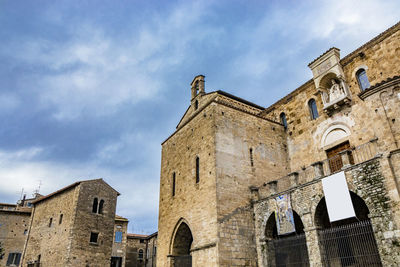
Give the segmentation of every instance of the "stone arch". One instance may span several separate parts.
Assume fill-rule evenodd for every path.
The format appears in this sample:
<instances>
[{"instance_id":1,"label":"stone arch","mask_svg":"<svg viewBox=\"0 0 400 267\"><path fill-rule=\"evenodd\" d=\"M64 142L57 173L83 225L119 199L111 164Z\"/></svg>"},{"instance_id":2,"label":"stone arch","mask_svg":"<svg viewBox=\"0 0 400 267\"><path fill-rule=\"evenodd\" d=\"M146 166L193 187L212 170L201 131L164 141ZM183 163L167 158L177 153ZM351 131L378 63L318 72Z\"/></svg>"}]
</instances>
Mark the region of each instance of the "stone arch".
<instances>
[{"instance_id":1,"label":"stone arch","mask_svg":"<svg viewBox=\"0 0 400 267\"><path fill-rule=\"evenodd\" d=\"M193 241L193 237L192 232L187 221L183 218L181 218L176 225L174 229L173 233L171 237L170 248L170 254L174 256L183 256L190 255L190 251L192 246Z\"/></svg>"},{"instance_id":2,"label":"stone arch","mask_svg":"<svg viewBox=\"0 0 400 267\"><path fill-rule=\"evenodd\" d=\"M353 73L352 71L352 75L351 77L355 79L356 79L356 83L357 82L356 73L361 69L363 69L367 71L368 70L368 66L366 65L359 65L358 67L354 68Z\"/></svg>"},{"instance_id":3,"label":"stone arch","mask_svg":"<svg viewBox=\"0 0 400 267\"><path fill-rule=\"evenodd\" d=\"M318 86L323 89L327 89L331 87L331 80L333 79L337 81L338 82L340 82L339 78L341 74L333 72L329 72L320 79Z\"/></svg>"},{"instance_id":4,"label":"stone arch","mask_svg":"<svg viewBox=\"0 0 400 267\"><path fill-rule=\"evenodd\" d=\"M343 142L347 140L351 134L351 130L350 129L346 124L342 123L336 123L338 122L335 123L330 125L324 132L321 139L321 148L325 149L333 146Z\"/></svg>"},{"instance_id":5,"label":"stone arch","mask_svg":"<svg viewBox=\"0 0 400 267\"><path fill-rule=\"evenodd\" d=\"M276 222L275 215L275 211L273 211L268 218L266 222L264 230L264 234L265 238L270 239L277 238L278 236ZM302 221L300 216L296 213L298 212L293 211L293 215L295 224L296 232L292 234L300 234L304 233L304 225Z\"/></svg>"},{"instance_id":6,"label":"stone arch","mask_svg":"<svg viewBox=\"0 0 400 267\"><path fill-rule=\"evenodd\" d=\"M336 226L348 224L354 222L368 220L369 218L370 210L368 206L364 200L359 196L355 193L349 190L354 209L356 214L356 218L351 218L337 222L331 223L329 222L329 218L326 206L325 197L322 197L315 209L314 218L314 223L317 228L323 229L330 228Z\"/></svg>"}]
</instances>

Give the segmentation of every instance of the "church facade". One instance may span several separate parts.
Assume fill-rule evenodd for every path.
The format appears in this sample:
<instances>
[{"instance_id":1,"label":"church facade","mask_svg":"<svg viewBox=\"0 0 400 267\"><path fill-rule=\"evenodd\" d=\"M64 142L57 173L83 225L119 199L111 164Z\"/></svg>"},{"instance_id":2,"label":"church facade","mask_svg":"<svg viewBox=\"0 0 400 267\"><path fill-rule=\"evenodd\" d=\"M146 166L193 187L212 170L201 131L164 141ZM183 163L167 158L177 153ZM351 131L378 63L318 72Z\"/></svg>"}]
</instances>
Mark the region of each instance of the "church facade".
<instances>
[{"instance_id":1,"label":"church facade","mask_svg":"<svg viewBox=\"0 0 400 267\"><path fill-rule=\"evenodd\" d=\"M396 266L400 260L400 146L400 22L346 56L341 58L339 49L331 48L308 65L314 77L268 108L260 106L222 91L206 93L204 75L196 76L192 82L190 104L174 133L162 143L157 266Z\"/></svg>"}]
</instances>

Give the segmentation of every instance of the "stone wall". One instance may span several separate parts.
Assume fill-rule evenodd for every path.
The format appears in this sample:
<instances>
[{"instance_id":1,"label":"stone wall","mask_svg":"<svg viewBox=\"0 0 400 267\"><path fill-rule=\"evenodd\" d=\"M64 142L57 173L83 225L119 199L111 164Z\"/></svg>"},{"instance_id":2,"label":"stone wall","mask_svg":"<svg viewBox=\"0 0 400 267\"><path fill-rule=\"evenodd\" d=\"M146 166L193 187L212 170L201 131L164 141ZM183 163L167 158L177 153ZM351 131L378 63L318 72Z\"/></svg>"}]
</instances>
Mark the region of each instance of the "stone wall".
<instances>
[{"instance_id":1,"label":"stone wall","mask_svg":"<svg viewBox=\"0 0 400 267\"><path fill-rule=\"evenodd\" d=\"M115 216L117 197L117 192L102 180L99 179L80 183L79 188L79 193L76 200L75 217L72 231L71 232L71 245L68 266L109 266L112 250ZM94 213L92 211L93 200L96 196L99 200L104 200L104 208L102 214ZM89 242L90 238L91 232L99 233L98 240L96 244Z\"/></svg>"},{"instance_id":2,"label":"stone wall","mask_svg":"<svg viewBox=\"0 0 400 267\"><path fill-rule=\"evenodd\" d=\"M2 245L4 255L2 259L0 259L0 266L6 266L7 260L10 253L21 253L21 257L23 252L24 247L28 234L31 212L14 211L0 210L0 242Z\"/></svg>"},{"instance_id":3,"label":"stone wall","mask_svg":"<svg viewBox=\"0 0 400 267\"><path fill-rule=\"evenodd\" d=\"M121 257L122 259L122 267L125 267L126 256L127 236L127 232L128 220L126 219L118 218L118 216L115 220L114 231L113 243L112 250L112 257ZM116 237L115 239L116 232L122 232L122 242L116 242Z\"/></svg>"},{"instance_id":4,"label":"stone wall","mask_svg":"<svg viewBox=\"0 0 400 267\"><path fill-rule=\"evenodd\" d=\"M68 266L67 263L70 250L70 238L73 227L75 216L75 211L76 199L79 192L78 188L74 187L45 201L37 203L33 209L31 220L31 226L28 237L23 262L23 266L26 266L28 262L33 262L37 260L40 254L40 261L43 266L53 266L56 262L64 266ZM60 224L60 217L62 213L62 221ZM50 220L52 221L50 226Z\"/></svg>"},{"instance_id":5,"label":"stone wall","mask_svg":"<svg viewBox=\"0 0 400 267\"><path fill-rule=\"evenodd\" d=\"M145 237L141 238L135 238L128 236L127 240L126 259L126 267L144 267L145 265L146 242ZM139 250L142 249L143 251L143 258L141 259L138 258Z\"/></svg>"}]
</instances>

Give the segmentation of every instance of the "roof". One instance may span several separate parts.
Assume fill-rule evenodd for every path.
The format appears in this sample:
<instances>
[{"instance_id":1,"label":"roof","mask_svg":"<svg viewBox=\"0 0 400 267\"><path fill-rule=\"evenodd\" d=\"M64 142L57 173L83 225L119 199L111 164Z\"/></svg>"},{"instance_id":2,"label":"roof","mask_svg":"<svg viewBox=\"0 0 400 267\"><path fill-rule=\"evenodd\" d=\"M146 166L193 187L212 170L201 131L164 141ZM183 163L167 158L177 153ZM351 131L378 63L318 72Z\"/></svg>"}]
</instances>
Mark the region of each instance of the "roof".
<instances>
[{"instance_id":1,"label":"roof","mask_svg":"<svg viewBox=\"0 0 400 267\"><path fill-rule=\"evenodd\" d=\"M115 216L115 221L124 221L128 222L129 220L128 219L118 215Z\"/></svg>"},{"instance_id":2,"label":"roof","mask_svg":"<svg viewBox=\"0 0 400 267\"><path fill-rule=\"evenodd\" d=\"M319 59L323 57L325 55L332 50L336 49L336 50L340 51L341 50L335 47L332 47L330 48L326 51L311 62L307 65L309 66L311 65Z\"/></svg>"},{"instance_id":3,"label":"roof","mask_svg":"<svg viewBox=\"0 0 400 267\"><path fill-rule=\"evenodd\" d=\"M0 213L6 213L10 214L10 213L14 214L29 215L31 214L31 209L15 210L4 210L0 209Z\"/></svg>"},{"instance_id":4,"label":"roof","mask_svg":"<svg viewBox=\"0 0 400 267\"><path fill-rule=\"evenodd\" d=\"M225 96L235 100L243 103L250 106L254 107L258 109L264 110L265 108L263 107L246 100L221 90L218 90L217 93Z\"/></svg>"},{"instance_id":5,"label":"roof","mask_svg":"<svg viewBox=\"0 0 400 267\"><path fill-rule=\"evenodd\" d=\"M148 235L137 234L129 233L127 234L127 238L138 239L149 239L153 237L158 235L158 232L155 232L155 233Z\"/></svg>"},{"instance_id":6,"label":"roof","mask_svg":"<svg viewBox=\"0 0 400 267\"><path fill-rule=\"evenodd\" d=\"M89 182L98 181L102 181L106 184L109 185L101 178L97 179L95 179L78 181L65 187L58 190L52 193L45 196L41 197L36 200L35 200L30 203L36 204L43 201L51 198L57 195L66 191L74 188L82 183ZM119 195L121 194L118 192L110 186L113 190L117 192L118 196Z\"/></svg>"},{"instance_id":7,"label":"roof","mask_svg":"<svg viewBox=\"0 0 400 267\"><path fill-rule=\"evenodd\" d=\"M0 203L0 206L5 206L16 207L17 205L16 204L4 203Z\"/></svg>"}]
</instances>

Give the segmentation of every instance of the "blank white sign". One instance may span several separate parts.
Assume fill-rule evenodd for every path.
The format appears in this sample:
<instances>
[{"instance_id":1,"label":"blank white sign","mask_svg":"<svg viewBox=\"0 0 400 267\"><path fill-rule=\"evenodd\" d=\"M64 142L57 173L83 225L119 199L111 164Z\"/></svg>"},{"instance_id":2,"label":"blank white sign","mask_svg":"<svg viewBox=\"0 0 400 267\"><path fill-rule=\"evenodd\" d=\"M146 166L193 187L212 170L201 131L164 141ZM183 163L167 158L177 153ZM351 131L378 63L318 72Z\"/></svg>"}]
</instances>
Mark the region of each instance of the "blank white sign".
<instances>
[{"instance_id":1,"label":"blank white sign","mask_svg":"<svg viewBox=\"0 0 400 267\"><path fill-rule=\"evenodd\" d=\"M332 222L352 217L355 217L355 214L350 195L344 173L343 171L330 176L323 179L322 180L323 189L325 197L326 203L327 208L330 221Z\"/></svg>"}]
</instances>

